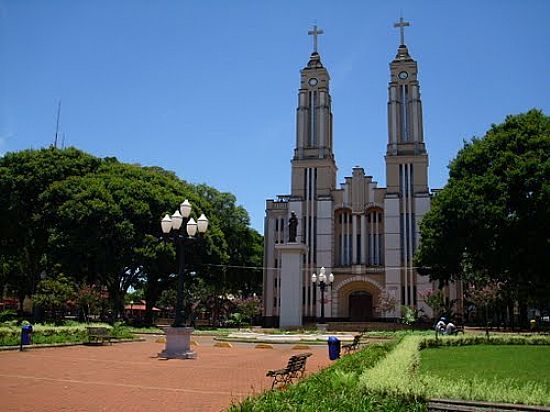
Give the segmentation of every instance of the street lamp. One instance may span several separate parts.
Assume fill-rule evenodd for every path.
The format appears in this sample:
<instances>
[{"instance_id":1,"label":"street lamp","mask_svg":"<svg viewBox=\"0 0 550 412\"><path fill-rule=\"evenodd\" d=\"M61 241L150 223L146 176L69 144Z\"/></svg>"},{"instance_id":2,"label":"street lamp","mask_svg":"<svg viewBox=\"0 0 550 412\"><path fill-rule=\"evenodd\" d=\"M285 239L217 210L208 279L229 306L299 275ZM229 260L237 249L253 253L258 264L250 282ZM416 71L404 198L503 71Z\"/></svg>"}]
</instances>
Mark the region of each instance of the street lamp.
<instances>
[{"instance_id":1,"label":"street lamp","mask_svg":"<svg viewBox=\"0 0 550 412\"><path fill-rule=\"evenodd\" d=\"M334 276L331 272L328 277L328 283L327 281L327 277L325 273L326 271L325 267L321 267L320 272L318 277L315 273L312 274L311 279L312 283L315 285L317 284L320 289L321 293L321 314L320 323L323 324L325 323L324 308L325 298L324 300L325 289L327 285L332 285L334 280Z\"/></svg>"},{"instance_id":2,"label":"street lamp","mask_svg":"<svg viewBox=\"0 0 550 412\"><path fill-rule=\"evenodd\" d=\"M208 220L203 213L196 221L190 216L192 208L190 202L186 199L180 206L179 210L176 210L171 217L167 213L161 221L161 226L163 234L165 238L171 238L174 242L179 259L178 270L178 282L176 308L175 318L172 327L184 327L184 321L183 308L184 294L185 256L185 246L198 241L206 232L208 228ZM196 236L198 231L199 237Z\"/></svg>"}]
</instances>

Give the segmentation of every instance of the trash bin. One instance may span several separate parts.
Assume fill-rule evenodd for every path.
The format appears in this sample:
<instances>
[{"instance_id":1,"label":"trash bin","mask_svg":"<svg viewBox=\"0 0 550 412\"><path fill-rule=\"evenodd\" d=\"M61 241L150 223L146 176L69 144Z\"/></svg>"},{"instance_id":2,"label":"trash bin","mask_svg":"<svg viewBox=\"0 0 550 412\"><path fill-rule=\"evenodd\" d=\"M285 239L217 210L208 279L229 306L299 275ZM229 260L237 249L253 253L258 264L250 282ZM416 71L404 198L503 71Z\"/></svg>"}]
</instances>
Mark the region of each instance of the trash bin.
<instances>
[{"instance_id":1,"label":"trash bin","mask_svg":"<svg viewBox=\"0 0 550 412\"><path fill-rule=\"evenodd\" d=\"M31 338L33 329L31 324L22 326L21 333L21 345L30 345L31 343Z\"/></svg>"},{"instance_id":2,"label":"trash bin","mask_svg":"<svg viewBox=\"0 0 550 412\"><path fill-rule=\"evenodd\" d=\"M331 335L328 339L329 359L331 360L335 360L340 358L341 345L341 341L336 337Z\"/></svg>"}]
</instances>

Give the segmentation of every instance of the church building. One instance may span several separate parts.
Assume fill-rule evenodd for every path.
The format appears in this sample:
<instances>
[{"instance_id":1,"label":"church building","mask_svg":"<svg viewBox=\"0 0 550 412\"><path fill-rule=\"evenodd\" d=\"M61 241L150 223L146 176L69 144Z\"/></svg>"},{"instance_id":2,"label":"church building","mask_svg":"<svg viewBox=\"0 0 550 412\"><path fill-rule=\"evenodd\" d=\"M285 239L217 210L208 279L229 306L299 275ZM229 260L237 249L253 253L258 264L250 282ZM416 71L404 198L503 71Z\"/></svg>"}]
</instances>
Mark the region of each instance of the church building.
<instances>
[{"instance_id":1,"label":"church building","mask_svg":"<svg viewBox=\"0 0 550 412\"><path fill-rule=\"evenodd\" d=\"M354 167L350 174L337 186L337 169L333 146L330 76L317 49L317 36L323 33L315 27L308 33L314 37L314 48L305 67L301 70L296 122L296 141L291 166L291 192L266 201L264 267L263 283L264 315L267 324L285 326L300 326L303 320L314 320L322 314L329 321L361 322L385 318L400 317L400 305L412 306L431 316L431 311L422 300L422 292L433 289L428 277L418 275L414 267L413 256L419 241L419 223L430 207L431 194L428 184L428 155L424 141L422 107L417 63L411 56L404 40L404 27L410 25L402 20L394 25L400 29L401 41L395 57L390 63L387 107L388 113L388 132L386 156L386 187L378 187L377 182L359 166ZM376 304L381 295L390 296L396 301L395 310L380 311ZM312 282L312 274L319 276L321 267L325 268L327 280L322 300L320 284ZM293 211L298 219L295 239L289 239L289 220Z\"/></svg>"}]
</instances>

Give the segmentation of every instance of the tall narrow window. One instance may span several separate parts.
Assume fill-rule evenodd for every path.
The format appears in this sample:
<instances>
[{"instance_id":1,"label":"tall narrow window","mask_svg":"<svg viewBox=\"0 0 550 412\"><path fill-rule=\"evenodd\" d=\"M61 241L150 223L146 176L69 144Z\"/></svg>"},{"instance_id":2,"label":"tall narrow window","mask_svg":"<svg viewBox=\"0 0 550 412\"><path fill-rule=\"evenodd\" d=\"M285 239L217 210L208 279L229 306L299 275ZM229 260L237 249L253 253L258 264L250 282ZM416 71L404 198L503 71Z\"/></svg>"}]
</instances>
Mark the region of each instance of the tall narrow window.
<instances>
[{"instance_id":1,"label":"tall narrow window","mask_svg":"<svg viewBox=\"0 0 550 412\"><path fill-rule=\"evenodd\" d=\"M401 125L401 137L403 142L408 142L409 138L408 133L408 125L409 121L408 116L408 85L401 85L400 94L400 109Z\"/></svg>"},{"instance_id":2,"label":"tall narrow window","mask_svg":"<svg viewBox=\"0 0 550 412\"><path fill-rule=\"evenodd\" d=\"M309 133L309 146L311 147L315 146L318 142L317 141L317 109L318 91L310 91L309 94L310 121Z\"/></svg>"}]
</instances>

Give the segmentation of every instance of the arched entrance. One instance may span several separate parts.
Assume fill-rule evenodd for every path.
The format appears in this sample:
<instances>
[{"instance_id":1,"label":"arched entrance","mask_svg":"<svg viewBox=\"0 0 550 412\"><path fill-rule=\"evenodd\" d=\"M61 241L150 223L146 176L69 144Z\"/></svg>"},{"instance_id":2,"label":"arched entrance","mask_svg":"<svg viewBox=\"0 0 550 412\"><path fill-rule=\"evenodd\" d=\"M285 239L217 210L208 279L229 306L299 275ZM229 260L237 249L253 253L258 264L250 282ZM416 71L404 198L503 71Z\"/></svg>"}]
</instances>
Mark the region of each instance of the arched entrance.
<instances>
[{"instance_id":1,"label":"arched entrance","mask_svg":"<svg viewBox=\"0 0 550 412\"><path fill-rule=\"evenodd\" d=\"M332 313L337 315L340 319L346 319L353 322L359 322L370 321L381 316L376 310L375 303L383 288L381 284L370 277L358 275L356 276L351 276L333 285L332 296Z\"/></svg>"},{"instance_id":2,"label":"arched entrance","mask_svg":"<svg viewBox=\"0 0 550 412\"><path fill-rule=\"evenodd\" d=\"M371 294L365 291L354 291L349 296L349 318L351 322L364 322L373 318L373 298Z\"/></svg>"}]
</instances>

